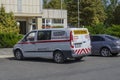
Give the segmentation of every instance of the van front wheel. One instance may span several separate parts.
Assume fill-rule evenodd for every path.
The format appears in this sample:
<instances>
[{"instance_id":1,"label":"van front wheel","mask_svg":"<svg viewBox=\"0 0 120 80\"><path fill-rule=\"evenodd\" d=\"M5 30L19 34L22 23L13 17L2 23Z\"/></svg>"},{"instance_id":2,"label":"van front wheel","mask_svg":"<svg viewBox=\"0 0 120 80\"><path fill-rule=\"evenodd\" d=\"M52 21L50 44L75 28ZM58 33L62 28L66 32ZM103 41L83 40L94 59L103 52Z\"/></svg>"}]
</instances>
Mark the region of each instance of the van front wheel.
<instances>
[{"instance_id":1,"label":"van front wheel","mask_svg":"<svg viewBox=\"0 0 120 80\"><path fill-rule=\"evenodd\" d=\"M21 51L20 50L16 50L14 53L15 59L18 60L22 60L23 59L23 55Z\"/></svg>"},{"instance_id":2,"label":"van front wheel","mask_svg":"<svg viewBox=\"0 0 120 80\"><path fill-rule=\"evenodd\" d=\"M56 63L63 63L64 61L64 54L63 56L62 52L58 51L57 50L54 54L53 58Z\"/></svg>"}]
</instances>

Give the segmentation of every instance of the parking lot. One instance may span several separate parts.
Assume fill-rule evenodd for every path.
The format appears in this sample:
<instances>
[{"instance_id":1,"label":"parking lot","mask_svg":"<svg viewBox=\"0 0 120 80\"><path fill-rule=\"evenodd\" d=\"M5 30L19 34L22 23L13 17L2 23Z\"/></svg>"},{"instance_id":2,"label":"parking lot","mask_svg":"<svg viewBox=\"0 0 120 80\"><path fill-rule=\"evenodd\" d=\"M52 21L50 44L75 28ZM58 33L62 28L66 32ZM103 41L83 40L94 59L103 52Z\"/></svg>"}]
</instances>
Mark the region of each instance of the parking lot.
<instances>
[{"instance_id":1,"label":"parking lot","mask_svg":"<svg viewBox=\"0 0 120 80\"><path fill-rule=\"evenodd\" d=\"M54 60L42 59L39 58L35 59L26 59L22 61L18 61L14 59L12 53L12 49L5 49L1 50L0 48L0 57L1 55L0 62L0 80L120 80L120 55L119 55L116 57L107 57L93 56L89 56L84 58L80 61L76 61L70 60L72 61L67 61L63 64L57 64L52 61Z\"/></svg>"}]
</instances>

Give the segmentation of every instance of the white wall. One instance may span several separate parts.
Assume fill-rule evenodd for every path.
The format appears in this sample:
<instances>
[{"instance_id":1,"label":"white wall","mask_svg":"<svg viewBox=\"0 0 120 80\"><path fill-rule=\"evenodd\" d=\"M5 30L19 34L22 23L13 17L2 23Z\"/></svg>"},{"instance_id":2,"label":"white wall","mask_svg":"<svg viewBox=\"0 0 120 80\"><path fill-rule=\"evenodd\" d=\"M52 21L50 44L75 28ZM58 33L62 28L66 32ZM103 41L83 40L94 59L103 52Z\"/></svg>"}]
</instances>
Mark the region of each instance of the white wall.
<instances>
[{"instance_id":1,"label":"white wall","mask_svg":"<svg viewBox=\"0 0 120 80\"><path fill-rule=\"evenodd\" d=\"M66 18L67 20L67 10L64 10L60 11L62 10L52 9L43 9L43 18Z\"/></svg>"},{"instance_id":2,"label":"white wall","mask_svg":"<svg viewBox=\"0 0 120 80\"><path fill-rule=\"evenodd\" d=\"M2 3L3 5L6 9L7 12L10 12L11 11L15 13L41 13L42 9L42 0L20 0L23 2L21 4L18 2L19 0L0 0L0 7ZM18 6L21 6L19 8L21 8L21 12L20 10L19 12Z\"/></svg>"},{"instance_id":3,"label":"white wall","mask_svg":"<svg viewBox=\"0 0 120 80\"><path fill-rule=\"evenodd\" d=\"M10 11L15 12L17 12L17 0L0 0L0 7L3 3L4 8L5 6L6 12L12 12Z\"/></svg>"}]
</instances>

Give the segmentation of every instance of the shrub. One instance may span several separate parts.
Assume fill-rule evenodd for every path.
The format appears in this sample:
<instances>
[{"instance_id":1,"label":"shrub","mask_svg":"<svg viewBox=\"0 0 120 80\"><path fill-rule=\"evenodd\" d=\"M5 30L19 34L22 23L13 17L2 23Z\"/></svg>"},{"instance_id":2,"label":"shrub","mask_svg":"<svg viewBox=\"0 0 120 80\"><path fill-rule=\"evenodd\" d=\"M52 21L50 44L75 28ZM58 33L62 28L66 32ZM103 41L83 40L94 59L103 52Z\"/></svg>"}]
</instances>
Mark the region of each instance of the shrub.
<instances>
[{"instance_id":1,"label":"shrub","mask_svg":"<svg viewBox=\"0 0 120 80\"><path fill-rule=\"evenodd\" d=\"M0 48L9 48L14 46L23 36L18 34L10 33L0 33Z\"/></svg>"},{"instance_id":2,"label":"shrub","mask_svg":"<svg viewBox=\"0 0 120 80\"><path fill-rule=\"evenodd\" d=\"M54 26L51 28L63 28L63 26Z\"/></svg>"},{"instance_id":3,"label":"shrub","mask_svg":"<svg viewBox=\"0 0 120 80\"><path fill-rule=\"evenodd\" d=\"M110 27L106 27L106 26L102 24L98 24L94 26L86 26L86 29L87 27L91 35L92 34L107 34L112 35L118 37L120 37L120 25L113 25Z\"/></svg>"},{"instance_id":4,"label":"shrub","mask_svg":"<svg viewBox=\"0 0 120 80\"><path fill-rule=\"evenodd\" d=\"M13 47L13 45L17 42L19 41L17 40L21 40L19 39L23 36L21 35L19 35L19 27L18 27L13 13L12 12L8 13L6 12L4 7L2 6L4 5L1 5L0 10L0 48L6 48L4 47L8 48L9 47Z\"/></svg>"},{"instance_id":5,"label":"shrub","mask_svg":"<svg viewBox=\"0 0 120 80\"><path fill-rule=\"evenodd\" d=\"M92 34L105 34L106 32L106 26L103 25L105 24L98 24L94 26L86 26L86 29L87 27L91 35Z\"/></svg>"},{"instance_id":6,"label":"shrub","mask_svg":"<svg viewBox=\"0 0 120 80\"><path fill-rule=\"evenodd\" d=\"M113 25L107 29L106 32L108 34L115 36L120 37L120 25Z\"/></svg>"}]
</instances>

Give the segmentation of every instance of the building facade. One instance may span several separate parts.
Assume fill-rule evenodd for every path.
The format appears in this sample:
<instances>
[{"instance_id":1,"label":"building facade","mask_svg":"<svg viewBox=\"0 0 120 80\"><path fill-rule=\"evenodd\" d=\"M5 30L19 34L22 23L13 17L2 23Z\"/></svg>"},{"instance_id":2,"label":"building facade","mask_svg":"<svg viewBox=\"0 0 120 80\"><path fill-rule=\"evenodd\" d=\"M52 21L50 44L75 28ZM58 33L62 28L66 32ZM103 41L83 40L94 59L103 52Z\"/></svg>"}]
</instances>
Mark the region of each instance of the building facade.
<instances>
[{"instance_id":1,"label":"building facade","mask_svg":"<svg viewBox=\"0 0 120 80\"><path fill-rule=\"evenodd\" d=\"M67 11L65 10L61 10L63 11L59 10L47 9L43 9L43 13L42 20L43 22L42 23L43 27L45 25L46 27L46 24L50 25L54 27L54 26L58 27L56 26L61 27L63 27L61 26L66 27L67 27Z\"/></svg>"},{"instance_id":2,"label":"building facade","mask_svg":"<svg viewBox=\"0 0 120 80\"><path fill-rule=\"evenodd\" d=\"M67 25L67 11L65 10L55 10L43 9L43 0L0 0L0 8L2 4L5 8L6 12L13 12L15 16L18 26L19 24L20 32L21 34L25 34L30 31L35 29L39 29L46 28L47 25L48 27L48 25L53 27L54 26L61 26L66 27Z\"/></svg>"}]
</instances>

